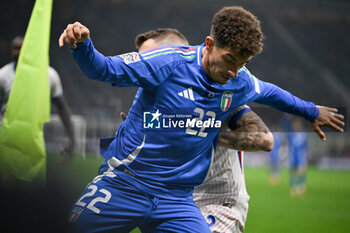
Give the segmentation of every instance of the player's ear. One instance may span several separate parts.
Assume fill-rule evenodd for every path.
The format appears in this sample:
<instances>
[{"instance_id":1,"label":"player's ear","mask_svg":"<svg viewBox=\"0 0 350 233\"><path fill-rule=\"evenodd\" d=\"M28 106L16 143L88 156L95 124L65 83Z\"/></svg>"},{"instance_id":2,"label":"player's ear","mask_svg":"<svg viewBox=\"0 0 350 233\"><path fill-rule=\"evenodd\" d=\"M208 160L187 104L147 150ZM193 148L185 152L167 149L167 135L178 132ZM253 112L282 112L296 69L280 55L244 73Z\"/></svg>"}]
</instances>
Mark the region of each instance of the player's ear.
<instances>
[{"instance_id":1,"label":"player's ear","mask_svg":"<svg viewBox=\"0 0 350 233\"><path fill-rule=\"evenodd\" d=\"M207 36L205 40L205 45L207 50L211 50L214 46L214 40L211 36Z\"/></svg>"}]
</instances>

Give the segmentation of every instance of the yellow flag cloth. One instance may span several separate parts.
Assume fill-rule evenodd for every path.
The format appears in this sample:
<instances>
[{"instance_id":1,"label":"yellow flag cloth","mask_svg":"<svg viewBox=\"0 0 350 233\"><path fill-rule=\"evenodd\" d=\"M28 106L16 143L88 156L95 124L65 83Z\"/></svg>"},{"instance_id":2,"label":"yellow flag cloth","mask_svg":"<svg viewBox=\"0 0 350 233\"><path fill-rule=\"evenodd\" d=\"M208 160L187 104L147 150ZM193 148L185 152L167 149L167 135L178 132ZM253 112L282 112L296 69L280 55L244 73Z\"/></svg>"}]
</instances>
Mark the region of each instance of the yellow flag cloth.
<instances>
[{"instance_id":1,"label":"yellow flag cloth","mask_svg":"<svg viewBox=\"0 0 350 233\"><path fill-rule=\"evenodd\" d=\"M0 181L4 187L20 184L26 184L34 187L39 186L45 186L46 178L46 154L43 133L43 126L45 122L49 121L50 115L50 97L48 73L49 59L49 44L52 6L52 0L36 0L24 40L16 69L15 79L13 85L9 98L7 107L0 131Z\"/></svg>"}]
</instances>

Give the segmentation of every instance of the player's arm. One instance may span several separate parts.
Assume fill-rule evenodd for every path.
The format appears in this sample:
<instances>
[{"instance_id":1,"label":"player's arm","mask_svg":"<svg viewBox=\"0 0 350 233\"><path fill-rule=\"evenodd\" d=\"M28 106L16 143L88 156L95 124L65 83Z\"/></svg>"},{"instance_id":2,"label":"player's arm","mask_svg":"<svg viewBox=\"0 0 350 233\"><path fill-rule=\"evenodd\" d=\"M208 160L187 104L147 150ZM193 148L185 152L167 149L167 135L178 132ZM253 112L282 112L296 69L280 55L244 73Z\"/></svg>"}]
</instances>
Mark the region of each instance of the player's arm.
<instances>
[{"instance_id":1,"label":"player's arm","mask_svg":"<svg viewBox=\"0 0 350 233\"><path fill-rule=\"evenodd\" d=\"M256 102L262 103L266 103L271 106L280 110L296 115L303 117L309 121L313 130L319 135L320 139L324 141L326 140L326 136L320 127L325 126L329 127L339 132L343 132L342 128L345 124L343 120L344 116L338 113L338 109L329 107L316 105L311 102L305 101L278 87L272 84L268 83L264 83L264 87L265 93L270 93L269 97L264 96Z\"/></svg>"},{"instance_id":2,"label":"player's arm","mask_svg":"<svg viewBox=\"0 0 350 233\"><path fill-rule=\"evenodd\" d=\"M113 82L112 80L116 75L116 70L111 65L113 62L111 57L108 58L95 49L92 42L90 37L90 33L89 29L85 26L78 22L73 23L75 24L68 24L66 28L61 35L59 39L59 45L61 48L65 44L69 45L72 49L72 53L75 60L81 70L88 78L105 82Z\"/></svg>"},{"instance_id":3,"label":"player's arm","mask_svg":"<svg viewBox=\"0 0 350 233\"><path fill-rule=\"evenodd\" d=\"M74 151L75 141L74 133L73 128L71 121L71 111L68 105L63 96L58 96L60 97L52 98L52 102L56 107L59 115L68 135L70 140L68 144L64 148L66 155L67 153L67 157L60 161L62 163L66 163L72 156Z\"/></svg>"},{"instance_id":4,"label":"player's arm","mask_svg":"<svg viewBox=\"0 0 350 233\"><path fill-rule=\"evenodd\" d=\"M325 126L329 127L339 132L343 132L344 122L344 116L341 114L339 114L337 109L324 106L318 106L311 102L305 101L278 87L276 85L259 80L249 73L250 77L254 80L254 85L251 86L255 91L252 92L255 93L254 101L259 103L268 105L279 110L300 116L310 121L312 129L318 134L322 141L326 141L326 134L322 131L320 127Z\"/></svg>"},{"instance_id":5,"label":"player's arm","mask_svg":"<svg viewBox=\"0 0 350 233\"><path fill-rule=\"evenodd\" d=\"M232 149L240 150L245 151L271 151L273 147L273 136L268 127L267 127L259 116L248 108L242 108L239 110L230 117L224 125L228 125L232 130L228 131L221 130L219 134L218 145ZM239 115L244 114L241 116Z\"/></svg>"},{"instance_id":6,"label":"player's arm","mask_svg":"<svg viewBox=\"0 0 350 233\"><path fill-rule=\"evenodd\" d=\"M105 56L96 50L90 38L90 34L89 30L78 22L73 24L69 24L59 39L59 44L61 47L66 43L72 47L72 54L76 62L81 70L88 78L104 82L108 82L115 86L121 87L132 86L152 87L157 86L170 76L175 68L181 64L182 57L175 53L161 53L157 51L151 56L145 58L136 52L128 53L116 56Z\"/></svg>"},{"instance_id":7,"label":"player's arm","mask_svg":"<svg viewBox=\"0 0 350 233\"><path fill-rule=\"evenodd\" d=\"M88 28L78 22L73 23L75 24L68 24L67 28L64 31L61 35L59 39L59 47L63 47L64 43L68 45L74 49L76 48L78 43L82 43L89 39L90 37L90 32Z\"/></svg>"}]
</instances>

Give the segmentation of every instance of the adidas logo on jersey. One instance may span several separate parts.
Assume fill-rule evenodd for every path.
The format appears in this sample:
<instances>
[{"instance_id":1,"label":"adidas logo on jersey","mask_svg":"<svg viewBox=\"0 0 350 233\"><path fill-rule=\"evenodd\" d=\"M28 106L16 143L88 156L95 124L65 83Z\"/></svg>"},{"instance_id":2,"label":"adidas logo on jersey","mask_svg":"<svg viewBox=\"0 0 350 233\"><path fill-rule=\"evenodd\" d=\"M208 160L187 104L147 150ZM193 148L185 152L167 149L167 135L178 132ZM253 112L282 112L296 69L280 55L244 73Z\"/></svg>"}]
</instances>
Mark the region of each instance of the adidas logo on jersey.
<instances>
[{"instance_id":1,"label":"adidas logo on jersey","mask_svg":"<svg viewBox=\"0 0 350 233\"><path fill-rule=\"evenodd\" d=\"M194 101L194 97L192 87L191 87L187 89L178 93L178 95L191 100Z\"/></svg>"}]
</instances>

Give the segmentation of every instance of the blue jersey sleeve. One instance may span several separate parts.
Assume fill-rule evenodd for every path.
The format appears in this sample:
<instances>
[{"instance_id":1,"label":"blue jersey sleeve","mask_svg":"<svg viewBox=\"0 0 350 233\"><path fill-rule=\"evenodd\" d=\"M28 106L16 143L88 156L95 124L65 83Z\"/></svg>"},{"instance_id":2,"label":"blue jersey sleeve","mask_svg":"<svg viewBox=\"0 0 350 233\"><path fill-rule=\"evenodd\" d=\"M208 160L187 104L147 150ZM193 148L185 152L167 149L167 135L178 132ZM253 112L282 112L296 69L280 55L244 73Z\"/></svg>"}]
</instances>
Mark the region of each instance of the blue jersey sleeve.
<instances>
[{"instance_id":1,"label":"blue jersey sleeve","mask_svg":"<svg viewBox=\"0 0 350 233\"><path fill-rule=\"evenodd\" d=\"M82 43L78 44L76 49L72 49L72 53L74 58L81 70L88 78L104 82L108 82L119 87L132 86L149 87L158 86L171 75L174 69L177 66L184 62L175 54L167 54L164 56L156 56L157 54L150 59L145 60L142 55L136 52L131 52L116 56L107 57L103 55L94 48L92 41L89 39Z\"/></svg>"},{"instance_id":2,"label":"blue jersey sleeve","mask_svg":"<svg viewBox=\"0 0 350 233\"><path fill-rule=\"evenodd\" d=\"M305 101L293 95L289 92L273 84L266 82L261 81L254 76L245 68L246 73L249 77L249 94L252 99L252 101L273 107L281 111L300 116L312 122L318 117L319 111L315 104L311 102Z\"/></svg>"},{"instance_id":3,"label":"blue jersey sleeve","mask_svg":"<svg viewBox=\"0 0 350 233\"><path fill-rule=\"evenodd\" d=\"M233 113L232 113L228 122L228 127L232 130L234 129L235 125L240 118L246 113L252 111L246 104L235 109Z\"/></svg>"}]
</instances>

